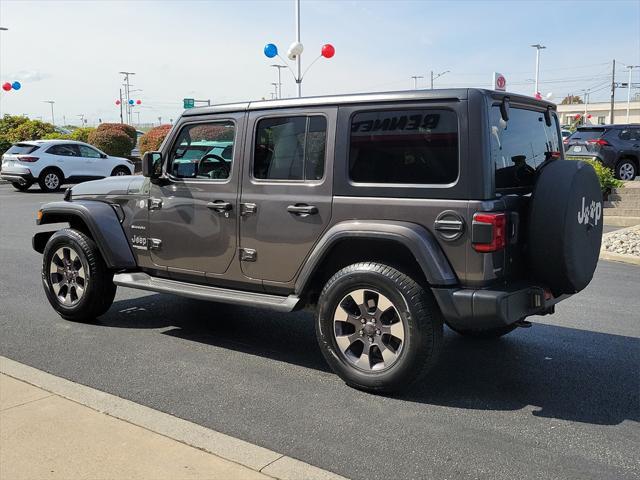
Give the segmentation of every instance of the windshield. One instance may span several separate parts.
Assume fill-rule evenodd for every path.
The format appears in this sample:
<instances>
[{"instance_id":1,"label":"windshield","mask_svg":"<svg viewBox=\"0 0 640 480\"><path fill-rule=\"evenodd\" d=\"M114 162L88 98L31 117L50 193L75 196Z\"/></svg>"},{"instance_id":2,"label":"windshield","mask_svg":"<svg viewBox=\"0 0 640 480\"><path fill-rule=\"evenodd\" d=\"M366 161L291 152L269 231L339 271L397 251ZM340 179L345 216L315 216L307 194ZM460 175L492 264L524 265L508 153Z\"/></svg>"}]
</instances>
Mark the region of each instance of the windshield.
<instances>
[{"instance_id":1,"label":"windshield","mask_svg":"<svg viewBox=\"0 0 640 480\"><path fill-rule=\"evenodd\" d=\"M29 154L33 152L40 147L36 145L18 143L10 147L5 153L7 154L20 155L24 155Z\"/></svg>"},{"instance_id":2,"label":"windshield","mask_svg":"<svg viewBox=\"0 0 640 480\"><path fill-rule=\"evenodd\" d=\"M491 155L495 170L496 191L531 191L535 180L536 171L545 161L560 158L560 143L557 116L552 112L552 125L547 127L543 112L512 107L509 110L509 121L504 121L501 116L499 106L492 106L490 112L491 146Z\"/></svg>"}]
</instances>

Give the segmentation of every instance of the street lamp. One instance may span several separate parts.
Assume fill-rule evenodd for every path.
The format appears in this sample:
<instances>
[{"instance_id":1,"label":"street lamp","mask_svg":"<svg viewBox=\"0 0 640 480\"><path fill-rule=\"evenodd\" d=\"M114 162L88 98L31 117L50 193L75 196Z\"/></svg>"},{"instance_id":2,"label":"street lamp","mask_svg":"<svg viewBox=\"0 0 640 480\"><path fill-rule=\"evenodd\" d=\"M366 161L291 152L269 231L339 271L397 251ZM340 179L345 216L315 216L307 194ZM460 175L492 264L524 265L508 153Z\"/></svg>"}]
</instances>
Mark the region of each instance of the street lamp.
<instances>
[{"instance_id":1,"label":"street lamp","mask_svg":"<svg viewBox=\"0 0 640 480\"><path fill-rule=\"evenodd\" d=\"M288 67L285 65L276 64L272 64L271 67L279 69L278 70L278 87L277 98L282 98L282 90L281 73L281 69L286 68Z\"/></svg>"},{"instance_id":2,"label":"street lamp","mask_svg":"<svg viewBox=\"0 0 640 480\"><path fill-rule=\"evenodd\" d=\"M540 54L540 50L545 49L546 49L546 47L540 44L533 44L535 45L531 45L531 47L536 48L536 61L535 84L535 90L534 95L538 97L539 91L539 70Z\"/></svg>"},{"instance_id":3,"label":"street lamp","mask_svg":"<svg viewBox=\"0 0 640 480\"><path fill-rule=\"evenodd\" d=\"M421 79L425 77L421 76L420 76L415 75L410 77L414 80L414 89L417 89L417 85L418 79Z\"/></svg>"},{"instance_id":4,"label":"street lamp","mask_svg":"<svg viewBox=\"0 0 640 480\"><path fill-rule=\"evenodd\" d=\"M430 88L433 89L434 87L434 81L447 73L450 73L450 71L448 70L435 75L435 77L433 71L430 72Z\"/></svg>"}]
</instances>

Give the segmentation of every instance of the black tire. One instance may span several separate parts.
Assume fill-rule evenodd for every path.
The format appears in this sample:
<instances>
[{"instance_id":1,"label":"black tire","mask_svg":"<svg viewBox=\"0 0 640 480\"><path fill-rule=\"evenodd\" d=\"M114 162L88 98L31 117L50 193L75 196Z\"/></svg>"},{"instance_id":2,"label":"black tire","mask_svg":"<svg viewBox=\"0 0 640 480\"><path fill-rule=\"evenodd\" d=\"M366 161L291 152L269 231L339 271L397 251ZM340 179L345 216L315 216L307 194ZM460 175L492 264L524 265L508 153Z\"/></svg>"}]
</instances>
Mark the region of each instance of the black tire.
<instances>
[{"instance_id":1,"label":"black tire","mask_svg":"<svg viewBox=\"0 0 640 480\"><path fill-rule=\"evenodd\" d=\"M472 330L455 328L450 325L448 325L450 329L461 335L465 337L479 339L495 339L503 336L508 334L518 328L515 324L486 329L482 330Z\"/></svg>"},{"instance_id":2,"label":"black tire","mask_svg":"<svg viewBox=\"0 0 640 480\"><path fill-rule=\"evenodd\" d=\"M339 271L326 283L319 298L316 320L316 334L322 354L332 369L350 386L370 392L393 392L406 388L427 373L436 362L441 348L443 332L442 318L431 292L425 291L422 286L408 276L389 266L371 262L364 262L348 266ZM403 330L403 340L396 350L395 359L387 368L384 361L380 370L370 366L377 353L381 353L377 343L369 345L367 358L369 369L358 368L349 357L353 353L348 349L344 352L339 349L334 318L340 305L344 305L347 297L358 289L378 293L391 302L394 309L391 314L396 318L394 325L401 323ZM379 295L372 304L363 295L363 303L369 303L369 307L378 310ZM387 341L398 341L392 336L387 336ZM359 341L366 346L365 336ZM374 341L382 341L384 334ZM357 338L351 346L357 346ZM366 315L353 317L363 319ZM381 335L379 330L374 335ZM354 331L354 335L361 334Z\"/></svg>"},{"instance_id":3,"label":"black tire","mask_svg":"<svg viewBox=\"0 0 640 480\"><path fill-rule=\"evenodd\" d=\"M32 185L32 183L21 184L16 182L12 182L12 186L17 190L23 192L28 190Z\"/></svg>"},{"instance_id":4,"label":"black tire","mask_svg":"<svg viewBox=\"0 0 640 480\"><path fill-rule=\"evenodd\" d=\"M42 280L45 292L50 303L60 316L69 320L84 322L91 321L103 314L110 308L116 293L116 287L113 282L113 273L108 270L94 241L82 232L72 229L63 229L54 233L48 241L43 252ZM74 266L70 265L69 269L78 270L82 265L84 277L83 285L76 278L75 287L59 288L60 283L55 281L64 274L57 273L53 275L51 265L57 253L61 251L66 255L66 250L70 250L78 256L79 260ZM76 304L65 304L60 298L66 294L72 303L74 290L76 294ZM77 289L79 285L83 290L82 294L78 296ZM59 289L57 293L54 289L54 283Z\"/></svg>"},{"instance_id":5,"label":"black tire","mask_svg":"<svg viewBox=\"0 0 640 480\"><path fill-rule=\"evenodd\" d=\"M620 180L629 181L634 180L638 173L638 169L635 163L632 159L626 158L622 158L616 165L614 173L616 178Z\"/></svg>"},{"instance_id":6,"label":"black tire","mask_svg":"<svg viewBox=\"0 0 640 480\"><path fill-rule=\"evenodd\" d=\"M59 190L63 183L64 178L62 174L58 169L45 169L40 175L38 181L40 187L43 192L51 193Z\"/></svg>"},{"instance_id":7,"label":"black tire","mask_svg":"<svg viewBox=\"0 0 640 480\"><path fill-rule=\"evenodd\" d=\"M131 175L131 171L127 168L123 166L117 166L112 171L110 176L130 175Z\"/></svg>"}]
</instances>

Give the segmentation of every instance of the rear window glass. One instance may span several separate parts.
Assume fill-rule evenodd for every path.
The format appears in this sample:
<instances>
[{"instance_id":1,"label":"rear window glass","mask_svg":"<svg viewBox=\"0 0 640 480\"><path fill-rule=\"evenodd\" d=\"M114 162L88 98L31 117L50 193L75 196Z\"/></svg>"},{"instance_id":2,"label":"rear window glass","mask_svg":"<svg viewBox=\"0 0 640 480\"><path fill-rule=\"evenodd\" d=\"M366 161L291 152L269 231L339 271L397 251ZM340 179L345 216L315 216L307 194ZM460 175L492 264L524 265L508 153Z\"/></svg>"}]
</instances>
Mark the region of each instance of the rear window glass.
<instances>
[{"instance_id":1,"label":"rear window glass","mask_svg":"<svg viewBox=\"0 0 640 480\"><path fill-rule=\"evenodd\" d=\"M504 190L515 189L519 191L523 189L530 190L534 183L536 170L544 162L560 155L561 148L558 132L557 117L552 113L552 126L546 126L543 112L511 107L509 111L509 121L503 121L498 106L493 106L490 111L491 155L494 162L496 190Z\"/></svg>"},{"instance_id":2,"label":"rear window glass","mask_svg":"<svg viewBox=\"0 0 640 480\"><path fill-rule=\"evenodd\" d=\"M40 147L36 145L24 144L19 143L10 147L5 153L7 154L20 155L29 154L35 151Z\"/></svg>"},{"instance_id":3,"label":"rear window glass","mask_svg":"<svg viewBox=\"0 0 640 480\"><path fill-rule=\"evenodd\" d=\"M571 136L571 140L583 140L596 139L601 137L605 134L605 129L599 128L593 128L589 129L579 129Z\"/></svg>"},{"instance_id":4,"label":"rear window glass","mask_svg":"<svg viewBox=\"0 0 640 480\"><path fill-rule=\"evenodd\" d=\"M458 178L458 125L456 113L448 110L424 109L418 110L373 111L362 112L355 115L352 120L351 125L349 160L349 173L351 181L361 183L394 184L450 184Z\"/></svg>"}]
</instances>

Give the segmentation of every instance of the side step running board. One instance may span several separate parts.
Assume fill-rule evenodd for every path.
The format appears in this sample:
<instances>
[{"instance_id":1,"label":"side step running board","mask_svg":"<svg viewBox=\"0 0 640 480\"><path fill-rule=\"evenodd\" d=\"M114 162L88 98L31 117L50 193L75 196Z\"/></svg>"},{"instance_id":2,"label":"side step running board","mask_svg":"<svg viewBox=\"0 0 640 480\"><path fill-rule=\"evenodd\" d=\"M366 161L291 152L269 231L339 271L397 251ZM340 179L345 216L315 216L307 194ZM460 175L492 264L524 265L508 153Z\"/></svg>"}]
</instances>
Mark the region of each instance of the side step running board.
<instances>
[{"instance_id":1,"label":"side step running board","mask_svg":"<svg viewBox=\"0 0 640 480\"><path fill-rule=\"evenodd\" d=\"M168 293L191 298L265 308L283 312L291 312L299 302L299 297L291 294L287 297L260 293L248 292L194 284L173 280L152 277L145 273L122 273L114 275L113 281L115 285L163 293Z\"/></svg>"}]
</instances>

